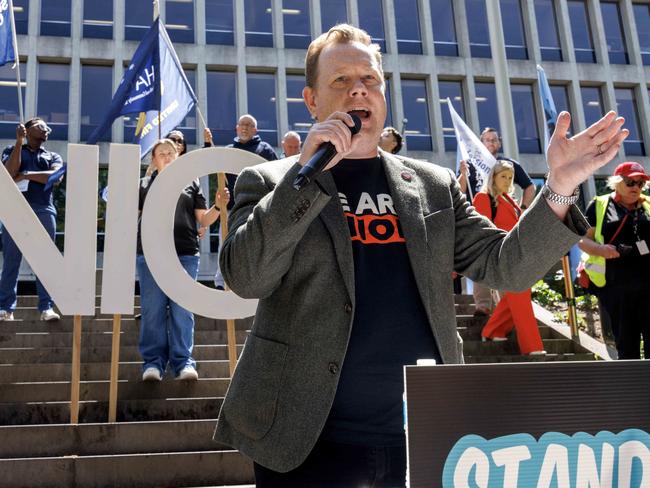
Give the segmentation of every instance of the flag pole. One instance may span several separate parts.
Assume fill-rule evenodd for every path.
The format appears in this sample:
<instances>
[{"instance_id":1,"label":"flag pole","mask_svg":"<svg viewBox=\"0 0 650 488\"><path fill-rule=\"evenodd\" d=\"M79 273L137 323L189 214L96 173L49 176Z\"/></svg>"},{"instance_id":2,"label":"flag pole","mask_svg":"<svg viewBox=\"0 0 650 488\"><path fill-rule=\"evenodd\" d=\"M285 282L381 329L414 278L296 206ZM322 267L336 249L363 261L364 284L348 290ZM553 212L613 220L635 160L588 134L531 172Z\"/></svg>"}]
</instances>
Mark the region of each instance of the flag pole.
<instances>
[{"instance_id":1,"label":"flag pole","mask_svg":"<svg viewBox=\"0 0 650 488\"><path fill-rule=\"evenodd\" d=\"M25 120L24 115L21 87L20 67L19 56L17 45L17 37L16 33L14 13L13 8L13 1L9 0L9 5L10 19L12 31L12 39L13 47L14 51L15 61L14 67L16 71L17 89L18 97L19 115L21 124Z\"/></svg>"}]
</instances>

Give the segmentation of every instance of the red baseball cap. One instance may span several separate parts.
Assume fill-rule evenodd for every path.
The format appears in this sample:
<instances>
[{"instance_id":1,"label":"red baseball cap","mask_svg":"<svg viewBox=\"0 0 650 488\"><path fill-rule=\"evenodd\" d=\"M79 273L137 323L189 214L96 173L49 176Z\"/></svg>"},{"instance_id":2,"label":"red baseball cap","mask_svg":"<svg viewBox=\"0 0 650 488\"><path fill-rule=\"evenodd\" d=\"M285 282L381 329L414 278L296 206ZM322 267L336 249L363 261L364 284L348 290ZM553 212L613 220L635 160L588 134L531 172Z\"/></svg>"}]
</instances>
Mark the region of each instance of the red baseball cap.
<instances>
[{"instance_id":1,"label":"red baseball cap","mask_svg":"<svg viewBox=\"0 0 650 488\"><path fill-rule=\"evenodd\" d=\"M637 162L625 162L618 165L613 174L626 177L640 177L644 180L650 180L650 176L646 172L642 165Z\"/></svg>"}]
</instances>

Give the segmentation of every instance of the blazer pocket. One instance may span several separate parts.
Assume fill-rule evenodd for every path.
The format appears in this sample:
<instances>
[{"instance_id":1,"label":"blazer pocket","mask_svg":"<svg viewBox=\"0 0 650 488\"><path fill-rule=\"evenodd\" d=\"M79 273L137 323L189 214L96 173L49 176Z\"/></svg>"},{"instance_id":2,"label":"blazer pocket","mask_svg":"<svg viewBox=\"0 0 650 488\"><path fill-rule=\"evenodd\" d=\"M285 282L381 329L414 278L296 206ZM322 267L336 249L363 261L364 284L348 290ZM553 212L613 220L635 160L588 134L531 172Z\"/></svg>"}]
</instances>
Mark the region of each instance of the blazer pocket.
<instances>
[{"instance_id":1,"label":"blazer pocket","mask_svg":"<svg viewBox=\"0 0 650 488\"><path fill-rule=\"evenodd\" d=\"M454 255L455 227L455 216L453 208L449 207L434 212L424 217L426 230L426 237L431 259L435 267L440 271L445 272L453 270Z\"/></svg>"},{"instance_id":2,"label":"blazer pocket","mask_svg":"<svg viewBox=\"0 0 650 488\"><path fill-rule=\"evenodd\" d=\"M247 340L230 385L223 407L223 413L228 422L238 431L252 439L259 440L267 434L271 427L275 418L282 376L288 350L288 345L282 343L266 339L250 334Z\"/></svg>"}]
</instances>

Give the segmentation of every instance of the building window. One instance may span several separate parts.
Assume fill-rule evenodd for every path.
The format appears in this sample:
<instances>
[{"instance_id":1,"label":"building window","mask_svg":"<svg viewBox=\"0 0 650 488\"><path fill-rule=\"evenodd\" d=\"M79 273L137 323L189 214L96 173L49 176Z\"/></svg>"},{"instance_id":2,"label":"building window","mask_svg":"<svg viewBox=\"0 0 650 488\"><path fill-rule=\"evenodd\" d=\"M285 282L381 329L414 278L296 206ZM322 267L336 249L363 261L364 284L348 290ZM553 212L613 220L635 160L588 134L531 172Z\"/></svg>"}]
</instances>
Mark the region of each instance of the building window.
<instances>
[{"instance_id":1,"label":"building window","mask_svg":"<svg viewBox=\"0 0 650 488\"><path fill-rule=\"evenodd\" d=\"M305 87L305 77L302 75L294 75L286 74L286 84L288 115L289 130L292 130L301 134L303 140L313 123L311 116L305 105L302 95L303 88Z\"/></svg>"},{"instance_id":2,"label":"building window","mask_svg":"<svg viewBox=\"0 0 650 488\"><path fill-rule=\"evenodd\" d=\"M69 77L70 69L69 65L40 63L38 69L37 114L45 120L52 129L52 132L49 138L55 140L68 140L68 112L69 90Z\"/></svg>"},{"instance_id":3,"label":"building window","mask_svg":"<svg viewBox=\"0 0 650 488\"><path fill-rule=\"evenodd\" d=\"M237 98L236 79L236 73L232 72L226 72L208 71L206 87L207 93L208 122L213 135L213 140L215 145L226 145L232 143L235 135L235 127L237 123L238 116L236 102Z\"/></svg>"},{"instance_id":4,"label":"building window","mask_svg":"<svg viewBox=\"0 0 650 488\"><path fill-rule=\"evenodd\" d=\"M533 85L512 84L511 89L514 117L516 122L517 140L520 153L541 153L541 148L538 125L533 95Z\"/></svg>"},{"instance_id":5,"label":"building window","mask_svg":"<svg viewBox=\"0 0 650 488\"><path fill-rule=\"evenodd\" d=\"M559 37L554 0L536 0L534 3L537 26L542 60L547 61L563 61L562 51Z\"/></svg>"},{"instance_id":6,"label":"building window","mask_svg":"<svg viewBox=\"0 0 650 488\"><path fill-rule=\"evenodd\" d=\"M192 108L181 122L176 128L182 131L187 144L197 144L196 130L197 128L196 111L196 104ZM196 71L189 69L183 69L189 84L196 95Z\"/></svg>"},{"instance_id":7,"label":"building window","mask_svg":"<svg viewBox=\"0 0 650 488\"><path fill-rule=\"evenodd\" d=\"M194 32L194 2L185 0L166 0L166 21L165 26L172 42L185 43L195 43Z\"/></svg>"},{"instance_id":8,"label":"building window","mask_svg":"<svg viewBox=\"0 0 650 488\"><path fill-rule=\"evenodd\" d=\"M112 66L81 65L81 111L80 140L85 141L89 138L90 134L101 124L106 116L112 97ZM99 139L101 141L111 141L111 130L107 130Z\"/></svg>"},{"instance_id":9,"label":"building window","mask_svg":"<svg viewBox=\"0 0 650 488\"><path fill-rule=\"evenodd\" d=\"M394 0L394 9L396 28L398 51L401 54L422 54L422 47L420 27L419 23L418 0Z\"/></svg>"},{"instance_id":10,"label":"building window","mask_svg":"<svg viewBox=\"0 0 650 488\"><path fill-rule=\"evenodd\" d=\"M430 0L430 7L435 55L441 56L458 56L458 46L455 25L455 18L452 0Z\"/></svg>"},{"instance_id":11,"label":"building window","mask_svg":"<svg viewBox=\"0 0 650 488\"><path fill-rule=\"evenodd\" d=\"M498 104L495 84L492 82L475 82L475 89L480 131L487 127L496 128L500 133L500 126L498 112Z\"/></svg>"},{"instance_id":12,"label":"building window","mask_svg":"<svg viewBox=\"0 0 650 488\"><path fill-rule=\"evenodd\" d=\"M454 108L461 118L465 120L464 101L462 93L462 81L439 81L439 90L441 110L442 120L442 127L445 151L450 152L456 151L457 147L457 142L453 124L449 108L447 104L447 97L452 103Z\"/></svg>"},{"instance_id":13,"label":"building window","mask_svg":"<svg viewBox=\"0 0 650 488\"><path fill-rule=\"evenodd\" d=\"M633 4L633 8L636 24L636 28L639 40L642 61L644 65L650 65L650 4Z\"/></svg>"},{"instance_id":14,"label":"building window","mask_svg":"<svg viewBox=\"0 0 650 488\"><path fill-rule=\"evenodd\" d=\"M257 119L258 127L257 125L258 133L263 140L275 147L278 147L277 128L277 102L275 74L247 73L247 94L249 113Z\"/></svg>"},{"instance_id":15,"label":"building window","mask_svg":"<svg viewBox=\"0 0 650 488\"><path fill-rule=\"evenodd\" d=\"M308 0L283 0L282 6L285 48L307 49L311 41L310 26L310 13Z\"/></svg>"},{"instance_id":16,"label":"building window","mask_svg":"<svg viewBox=\"0 0 650 488\"><path fill-rule=\"evenodd\" d=\"M206 44L234 45L234 23L233 0L205 0L206 37Z\"/></svg>"},{"instance_id":17,"label":"building window","mask_svg":"<svg viewBox=\"0 0 650 488\"><path fill-rule=\"evenodd\" d=\"M596 59L590 25L588 12L586 3L582 0L571 0L567 2L569 14L576 61L580 63L595 63Z\"/></svg>"},{"instance_id":18,"label":"building window","mask_svg":"<svg viewBox=\"0 0 650 488\"><path fill-rule=\"evenodd\" d=\"M40 34L44 35L70 37L71 32L71 9L70 0L41 0L41 19Z\"/></svg>"},{"instance_id":19,"label":"building window","mask_svg":"<svg viewBox=\"0 0 650 488\"><path fill-rule=\"evenodd\" d=\"M555 105L558 116L562 111L566 111L572 113L569 102L567 86L563 85L550 85L551 94ZM569 135L574 134L573 118L569 128Z\"/></svg>"},{"instance_id":20,"label":"building window","mask_svg":"<svg viewBox=\"0 0 650 488\"><path fill-rule=\"evenodd\" d=\"M500 0L500 7L506 51L506 55L508 59L528 59L521 7L520 0Z\"/></svg>"},{"instance_id":21,"label":"building window","mask_svg":"<svg viewBox=\"0 0 650 488\"><path fill-rule=\"evenodd\" d=\"M386 53L386 47L383 14L383 4L382 0L358 0L358 8L360 28L364 29L371 37L373 42L379 44L382 52Z\"/></svg>"},{"instance_id":22,"label":"building window","mask_svg":"<svg viewBox=\"0 0 650 488\"><path fill-rule=\"evenodd\" d=\"M125 10L128 14L125 19L125 39L128 40L141 41L149 28L153 22L153 10L151 2L139 0L125 0Z\"/></svg>"},{"instance_id":23,"label":"building window","mask_svg":"<svg viewBox=\"0 0 650 488\"><path fill-rule=\"evenodd\" d=\"M273 47L272 11L271 0L245 0L244 7L246 46Z\"/></svg>"},{"instance_id":24,"label":"building window","mask_svg":"<svg viewBox=\"0 0 650 488\"><path fill-rule=\"evenodd\" d=\"M624 148L626 156L645 156L646 154L640 128L640 123L635 96L633 88L616 88L615 92L617 107L617 111L619 115L625 118L625 126L629 131L629 136L624 142Z\"/></svg>"},{"instance_id":25,"label":"building window","mask_svg":"<svg viewBox=\"0 0 650 488\"><path fill-rule=\"evenodd\" d=\"M2 102L0 109L0 139L15 139L16 125L20 122L18 98L16 71L11 68L11 63L0 66L0 98ZM25 89L26 85L25 76L25 65L20 63L21 92L22 94L23 108L25 105Z\"/></svg>"},{"instance_id":26,"label":"building window","mask_svg":"<svg viewBox=\"0 0 650 488\"><path fill-rule=\"evenodd\" d=\"M83 37L88 38L112 39L113 35L113 0L106 0L99 2L95 0L84 0L83 21Z\"/></svg>"},{"instance_id":27,"label":"building window","mask_svg":"<svg viewBox=\"0 0 650 488\"><path fill-rule=\"evenodd\" d=\"M613 64L628 64L629 60L626 48L622 25L622 21L619 6L617 2L601 2L600 4L604 27L606 41L608 49L609 61Z\"/></svg>"},{"instance_id":28,"label":"building window","mask_svg":"<svg viewBox=\"0 0 650 488\"><path fill-rule=\"evenodd\" d=\"M403 106L404 114L408 121L405 125L404 134L406 137L406 146L409 151L432 151L432 143L428 105L427 101L428 97L425 80L408 80L402 79L401 85L402 89Z\"/></svg>"},{"instance_id":29,"label":"building window","mask_svg":"<svg viewBox=\"0 0 650 488\"><path fill-rule=\"evenodd\" d=\"M601 91L600 87L581 86L581 93L586 127L590 126L601 118L605 112Z\"/></svg>"},{"instance_id":30,"label":"building window","mask_svg":"<svg viewBox=\"0 0 650 488\"><path fill-rule=\"evenodd\" d=\"M326 32L333 26L342 23L348 23L347 4L347 0L321 0L320 5L321 9L321 26L322 32Z\"/></svg>"},{"instance_id":31,"label":"building window","mask_svg":"<svg viewBox=\"0 0 650 488\"><path fill-rule=\"evenodd\" d=\"M14 18L16 29L16 34L22 34L27 35L28 33L29 1L30 0L13 0L13 6Z\"/></svg>"},{"instance_id":32,"label":"building window","mask_svg":"<svg viewBox=\"0 0 650 488\"><path fill-rule=\"evenodd\" d=\"M384 125L387 126L394 126L393 122L392 107L391 94L391 90L390 77L385 77L385 88L386 110L386 119Z\"/></svg>"},{"instance_id":33,"label":"building window","mask_svg":"<svg viewBox=\"0 0 650 488\"><path fill-rule=\"evenodd\" d=\"M466 10L466 15L468 26L471 56L479 58L491 58L491 52L489 31L487 19L486 0L465 0Z\"/></svg>"}]
</instances>

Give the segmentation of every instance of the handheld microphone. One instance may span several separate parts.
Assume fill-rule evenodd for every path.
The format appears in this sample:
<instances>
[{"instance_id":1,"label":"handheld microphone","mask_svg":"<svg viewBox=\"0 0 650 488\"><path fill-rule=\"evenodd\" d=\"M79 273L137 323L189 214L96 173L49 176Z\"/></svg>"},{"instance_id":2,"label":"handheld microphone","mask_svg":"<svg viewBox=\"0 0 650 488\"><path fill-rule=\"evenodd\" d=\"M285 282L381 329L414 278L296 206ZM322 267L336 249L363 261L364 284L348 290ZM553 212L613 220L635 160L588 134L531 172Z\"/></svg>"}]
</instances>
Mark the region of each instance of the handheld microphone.
<instances>
[{"instance_id":1,"label":"handheld microphone","mask_svg":"<svg viewBox=\"0 0 650 488\"><path fill-rule=\"evenodd\" d=\"M319 174L336 155L337 151L334 145L328 141L319 146L317 150L307 163L303 166L294 180L293 186L296 190L300 190L310 182L315 176ZM360 118L356 115L350 114L354 123L354 127L348 127L353 136L359 132L362 124Z\"/></svg>"}]
</instances>

